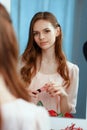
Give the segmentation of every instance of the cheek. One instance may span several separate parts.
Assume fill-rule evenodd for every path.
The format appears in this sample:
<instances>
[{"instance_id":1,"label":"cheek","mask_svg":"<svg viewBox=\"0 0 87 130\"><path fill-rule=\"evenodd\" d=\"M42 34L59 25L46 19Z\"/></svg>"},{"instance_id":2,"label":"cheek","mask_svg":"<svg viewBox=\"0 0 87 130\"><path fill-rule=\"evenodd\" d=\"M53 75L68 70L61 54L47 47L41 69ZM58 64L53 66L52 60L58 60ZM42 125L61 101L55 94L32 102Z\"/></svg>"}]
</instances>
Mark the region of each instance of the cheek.
<instances>
[{"instance_id":1,"label":"cheek","mask_svg":"<svg viewBox=\"0 0 87 130\"><path fill-rule=\"evenodd\" d=\"M56 35L53 33L52 33L49 38L52 43L54 43L56 39Z\"/></svg>"},{"instance_id":2,"label":"cheek","mask_svg":"<svg viewBox=\"0 0 87 130\"><path fill-rule=\"evenodd\" d=\"M51 43L54 44L56 40L55 36L53 39L52 37Z\"/></svg>"},{"instance_id":3,"label":"cheek","mask_svg":"<svg viewBox=\"0 0 87 130\"><path fill-rule=\"evenodd\" d=\"M56 32L55 31L51 31L50 36L52 38L56 37Z\"/></svg>"},{"instance_id":4,"label":"cheek","mask_svg":"<svg viewBox=\"0 0 87 130\"><path fill-rule=\"evenodd\" d=\"M34 37L34 41L36 41L36 39L38 38Z\"/></svg>"},{"instance_id":5,"label":"cheek","mask_svg":"<svg viewBox=\"0 0 87 130\"><path fill-rule=\"evenodd\" d=\"M37 37L34 37L34 40L37 44L38 42L39 41Z\"/></svg>"},{"instance_id":6,"label":"cheek","mask_svg":"<svg viewBox=\"0 0 87 130\"><path fill-rule=\"evenodd\" d=\"M35 37L34 40L35 41L38 46L39 44L39 39Z\"/></svg>"}]
</instances>

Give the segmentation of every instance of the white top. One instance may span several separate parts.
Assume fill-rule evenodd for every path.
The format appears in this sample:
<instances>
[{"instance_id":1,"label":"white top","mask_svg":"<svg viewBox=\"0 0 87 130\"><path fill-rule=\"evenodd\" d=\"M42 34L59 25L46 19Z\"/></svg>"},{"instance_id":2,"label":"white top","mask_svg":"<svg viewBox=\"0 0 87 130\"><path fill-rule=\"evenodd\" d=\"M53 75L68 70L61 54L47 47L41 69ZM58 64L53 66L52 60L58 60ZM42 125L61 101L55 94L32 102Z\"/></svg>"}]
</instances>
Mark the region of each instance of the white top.
<instances>
[{"instance_id":1,"label":"white top","mask_svg":"<svg viewBox=\"0 0 87 130\"><path fill-rule=\"evenodd\" d=\"M76 107L77 99L79 79L79 70L78 66L68 61L67 60L67 65L69 69L69 73L70 79L71 82L69 88L68 86L67 91L69 98L70 104L72 104L72 109L71 113L76 113ZM37 72L36 76L33 78L31 84L29 86L29 90L30 88L33 92L34 91L40 88L41 88L47 83L50 81L56 82L57 83L62 86L63 82L63 78L57 73L51 74L44 74L40 72ZM58 96L52 97L46 92L41 92L38 96L37 98L32 98L32 103L33 101L36 105L38 102L39 101L41 101L46 109L49 110L53 110L57 112L57 113L61 113L60 108L60 97ZM24 63L23 65L20 61L21 64L17 67L19 67L18 69L22 67L23 67Z\"/></svg>"},{"instance_id":2,"label":"white top","mask_svg":"<svg viewBox=\"0 0 87 130\"><path fill-rule=\"evenodd\" d=\"M0 110L2 110L3 122L3 126L2 130L48 130L50 129L49 125L50 127L49 122L49 117L47 112L44 108L40 107L38 107L35 105L27 102L21 99L15 99L17 100L7 103L6 103L2 105L2 109Z\"/></svg>"}]
</instances>

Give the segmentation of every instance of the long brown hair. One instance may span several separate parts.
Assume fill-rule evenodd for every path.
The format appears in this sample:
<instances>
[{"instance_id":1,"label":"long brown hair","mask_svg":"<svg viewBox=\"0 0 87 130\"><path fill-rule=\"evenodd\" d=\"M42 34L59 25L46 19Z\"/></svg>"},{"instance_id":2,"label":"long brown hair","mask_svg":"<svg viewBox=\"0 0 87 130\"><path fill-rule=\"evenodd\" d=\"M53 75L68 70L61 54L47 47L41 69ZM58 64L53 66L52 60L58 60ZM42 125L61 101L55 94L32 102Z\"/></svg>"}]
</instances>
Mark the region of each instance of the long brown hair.
<instances>
[{"instance_id":1,"label":"long brown hair","mask_svg":"<svg viewBox=\"0 0 87 130\"><path fill-rule=\"evenodd\" d=\"M30 98L27 91L24 87L23 83L21 81L17 72L18 55L19 54L18 45L15 34L12 24L11 18L10 18L9 14L5 8L1 3L0 5L0 73L3 77L5 81L6 85L9 90L14 96L18 98L22 98L27 101L31 100L30 99Z\"/></svg>"},{"instance_id":2,"label":"long brown hair","mask_svg":"<svg viewBox=\"0 0 87 130\"><path fill-rule=\"evenodd\" d=\"M56 38L55 45L55 55L57 62L58 60L58 65L57 72L61 75L64 80L64 85L66 85L68 87L70 83L69 72L66 61L66 58L62 50L62 34L61 27L58 22L56 18L52 13L48 12L39 12L35 14L32 19L30 24L29 35L28 42L25 50L22 56L22 59L24 63L25 61L25 65L21 70L21 74L23 79L27 84L27 82L30 83L32 78L33 77L31 76L36 74L36 65L37 59L39 56L41 60L41 48L35 43L33 33L33 27L36 21L41 20L41 19L44 20L48 21L52 24L54 28L59 27L60 29L60 35Z\"/></svg>"}]
</instances>

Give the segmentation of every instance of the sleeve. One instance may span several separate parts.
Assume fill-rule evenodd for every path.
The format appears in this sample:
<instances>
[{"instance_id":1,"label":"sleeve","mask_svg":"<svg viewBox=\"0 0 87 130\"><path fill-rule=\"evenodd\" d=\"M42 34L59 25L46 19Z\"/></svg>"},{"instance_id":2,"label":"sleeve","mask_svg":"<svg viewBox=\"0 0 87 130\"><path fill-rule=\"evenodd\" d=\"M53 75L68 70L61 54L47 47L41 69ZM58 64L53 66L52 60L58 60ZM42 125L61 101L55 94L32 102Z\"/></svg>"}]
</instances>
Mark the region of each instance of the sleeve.
<instances>
[{"instance_id":1,"label":"sleeve","mask_svg":"<svg viewBox=\"0 0 87 130\"><path fill-rule=\"evenodd\" d=\"M47 111L46 112L45 108L39 106L39 108L37 114L37 130L50 130L51 129L50 124L50 118Z\"/></svg>"},{"instance_id":2,"label":"sleeve","mask_svg":"<svg viewBox=\"0 0 87 130\"><path fill-rule=\"evenodd\" d=\"M70 86L67 91L69 96L69 101L71 104L72 105L72 109L71 113L76 113L76 109L77 99L78 92L79 82L79 69L77 65L73 65L72 70L71 68L69 74L70 72L70 83L71 81Z\"/></svg>"}]
</instances>

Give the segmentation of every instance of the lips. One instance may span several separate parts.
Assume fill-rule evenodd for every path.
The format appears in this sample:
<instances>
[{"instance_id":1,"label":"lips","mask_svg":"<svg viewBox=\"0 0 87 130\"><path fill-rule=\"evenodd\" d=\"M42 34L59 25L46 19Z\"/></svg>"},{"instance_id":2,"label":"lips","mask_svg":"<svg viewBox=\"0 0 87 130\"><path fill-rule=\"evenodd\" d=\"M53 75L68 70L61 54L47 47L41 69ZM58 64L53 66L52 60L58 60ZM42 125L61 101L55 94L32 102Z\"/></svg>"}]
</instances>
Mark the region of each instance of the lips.
<instances>
[{"instance_id":1,"label":"lips","mask_svg":"<svg viewBox=\"0 0 87 130\"><path fill-rule=\"evenodd\" d=\"M40 45L43 46L48 44L48 42L41 42Z\"/></svg>"}]
</instances>

